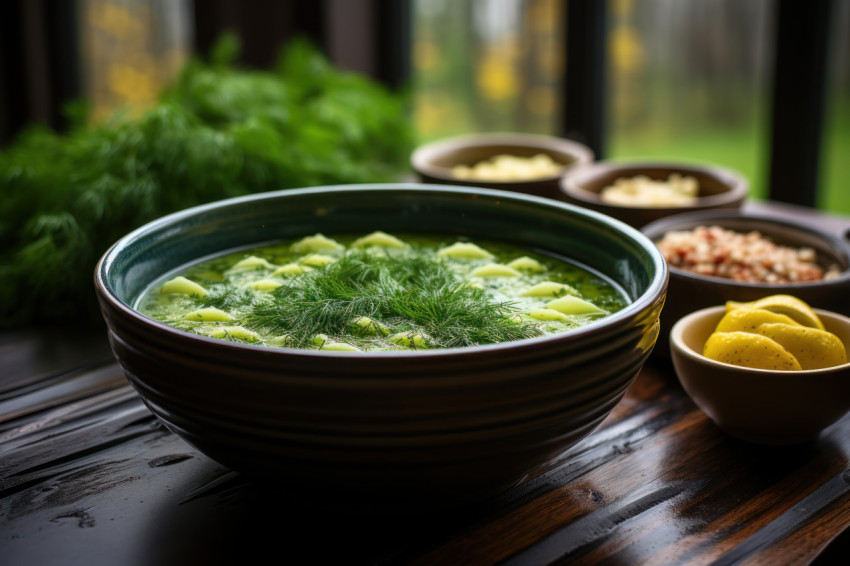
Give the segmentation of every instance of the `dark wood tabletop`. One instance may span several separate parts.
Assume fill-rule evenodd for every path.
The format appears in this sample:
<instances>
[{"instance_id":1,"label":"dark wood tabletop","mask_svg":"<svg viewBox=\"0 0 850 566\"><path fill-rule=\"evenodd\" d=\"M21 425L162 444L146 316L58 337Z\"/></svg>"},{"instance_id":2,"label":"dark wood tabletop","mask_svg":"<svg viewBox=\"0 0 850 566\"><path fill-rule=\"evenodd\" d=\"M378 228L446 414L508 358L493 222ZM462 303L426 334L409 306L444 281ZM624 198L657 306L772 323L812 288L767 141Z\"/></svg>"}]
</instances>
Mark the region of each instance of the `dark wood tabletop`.
<instances>
[{"instance_id":1,"label":"dark wood tabletop","mask_svg":"<svg viewBox=\"0 0 850 566\"><path fill-rule=\"evenodd\" d=\"M110 353L103 330L81 331L70 327L22 330L0 334L0 562L3 566L88 565L254 564L261 559L280 564L503 564L512 565L587 564L813 564L850 563L850 545L842 534L850 523L850 414L827 429L812 443L788 447L765 447L738 441L722 433L686 396L667 360L651 358L618 406L599 428L546 469L495 499L470 507L428 516L378 517L350 515L293 502L286 494L297 486L257 484L209 459L160 424L128 383ZM850 218L822 215L792 206L753 202L748 209L811 222L842 237L850 225Z\"/></svg>"}]
</instances>

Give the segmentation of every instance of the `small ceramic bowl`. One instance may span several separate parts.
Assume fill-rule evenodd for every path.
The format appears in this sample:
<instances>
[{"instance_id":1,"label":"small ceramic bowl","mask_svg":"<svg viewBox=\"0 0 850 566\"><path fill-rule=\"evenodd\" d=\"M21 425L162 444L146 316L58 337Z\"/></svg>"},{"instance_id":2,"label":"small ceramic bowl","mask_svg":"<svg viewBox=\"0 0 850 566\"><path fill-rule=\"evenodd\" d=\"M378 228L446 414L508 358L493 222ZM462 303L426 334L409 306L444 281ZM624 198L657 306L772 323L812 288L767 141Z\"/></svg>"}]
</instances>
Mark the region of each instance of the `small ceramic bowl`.
<instances>
[{"instance_id":1,"label":"small ceramic bowl","mask_svg":"<svg viewBox=\"0 0 850 566\"><path fill-rule=\"evenodd\" d=\"M169 215L131 232L107 251L97 267L95 283L113 352L134 387L161 421L208 456L240 472L270 480L311 503L373 512L409 514L486 499L508 489L591 433L619 402L654 347L667 279L666 265L657 247L638 231L608 217L552 200L503 191L446 186L399 183L289 189L217 202ZM506 241L574 259L617 283L631 300L629 306L605 318L563 334L472 347L406 351L338 352L265 347L221 340L177 330L141 314L133 305L151 283L201 257L321 232L326 235L367 233L376 229Z\"/></svg>"},{"instance_id":2,"label":"small ceramic bowl","mask_svg":"<svg viewBox=\"0 0 850 566\"><path fill-rule=\"evenodd\" d=\"M607 214L637 228L664 217L692 211L723 208L737 209L742 205L749 192L749 183L743 176L733 170L712 165L673 163L598 161L588 166L566 172L560 181L561 200ZM609 203L603 200L601 192L618 179L645 176L654 180L666 180L674 173L695 178L698 184L698 196L693 204L677 206L629 206Z\"/></svg>"},{"instance_id":3,"label":"small ceramic bowl","mask_svg":"<svg viewBox=\"0 0 850 566\"><path fill-rule=\"evenodd\" d=\"M850 245L845 241L825 232L788 220L782 220L763 215L734 210L708 210L681 214L658 220L643 227L641 231L657 244L669 231L688 231L700 226L716 226L742 233L756 230L777 244L798 248L807 247L814 249L818 264L825 268L835 265L842 272L835 279L789 284L750 283L699 274L674 266L669 266L670 279L666 301L661 317L661 331L654 358L669 358L668 336L673 324L685 315L698 309L725 304L726 300L750 301L774 294L791 294L815 307L850 316L850 301L846 300L850 292Z\"/></svg>"},{"instance_id":4,"label":"small ceramic bowl","mask_svg":"<svg viewBox=\"0 0 850 566\"><path fill-rule=\"evenodd\" d=\"M850 409L850 363L817 370L791 371L766 370L740 367L712 360L702 355L703 346L726 311L725 306L716 306L695 311L676 322L670 334L670 350L675 371L684 389L702 411L723 430L733 436L750 442L774 445L797 444L815 439L822 430L842 418ZM846 345L850 345L850 318L823 309L814 309L827 330L837 335Z\"/></svg>"},{"instance_id":5,"label":"small ceramic bowl","mask_svg":"<svg viewBox=\"0 0 850 566\"><path fill-rule=\"evenodd\" d=\"M432 142L419 147L411 154L411 166L421 182L430 183L473 186L513 191L560 200L559 180L563 173L593 161L594 155L590 148L579 142L552 136L518 133L481 133L453 137ZM545 154L564 167L557 174L528 180L514 181L496 181L458 178L453 172L454 167L460 165L471 166L496 156L505 154L520 157L531 157L538 154Z\"/></svg>"}]
</instances>

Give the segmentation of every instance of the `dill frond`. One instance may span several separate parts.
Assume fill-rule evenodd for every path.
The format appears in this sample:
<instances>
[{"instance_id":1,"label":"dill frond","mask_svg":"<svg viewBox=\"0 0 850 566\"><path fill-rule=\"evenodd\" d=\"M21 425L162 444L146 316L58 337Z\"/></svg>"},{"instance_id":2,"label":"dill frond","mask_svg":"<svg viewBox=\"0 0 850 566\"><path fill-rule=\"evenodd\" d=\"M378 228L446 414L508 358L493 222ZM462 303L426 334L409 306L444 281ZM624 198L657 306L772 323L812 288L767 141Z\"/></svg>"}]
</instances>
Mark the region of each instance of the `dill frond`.
<instances>
[{"instance_id":1,"label":"dill frond","mask_svg":"<svg viewBox=\"0 0 850 566\"><path fill-rule=\"evenodd\" d=\"M321 270L308 273L275 290L269 304L259 306L245 322L246 327L274 334L288 334L295 345L304 346L316 334L326 334L332 337L346 335L346 327L356 318L366 316L392 328L393 332L416 330L429 336L433 347L460 347L522 339L542 335L540 329L534 323L519 323L508 318L517 311L510 302L498 302L481 289L472 287L459 277L440 259L420 252L410 251L390 257L359 251L350 251L338 261Z\"/></svg>"},{"instance_id":2,"label":"dill frond","mask_svg":"<svg viewBox=\"0 0 850 566\"><path fill-rule=\"evenodd\" d=\"M99 257L110 245L130 230L167 213L206 202L274 189L393 180L406 168L415 133L405 110L408 98L364 77L334 68L316 48L305 42L291 42L281 53L280 62L273 71L246 70L233 65L238 39L226 36L220 39L214 62L192 61L154 107L137 117L117 116L97 125L79 124L66 134L32 126L0 152L0 312L0 327L12 327L48 320L102 322L90 276Z\"/></svg>"}]
</instances>

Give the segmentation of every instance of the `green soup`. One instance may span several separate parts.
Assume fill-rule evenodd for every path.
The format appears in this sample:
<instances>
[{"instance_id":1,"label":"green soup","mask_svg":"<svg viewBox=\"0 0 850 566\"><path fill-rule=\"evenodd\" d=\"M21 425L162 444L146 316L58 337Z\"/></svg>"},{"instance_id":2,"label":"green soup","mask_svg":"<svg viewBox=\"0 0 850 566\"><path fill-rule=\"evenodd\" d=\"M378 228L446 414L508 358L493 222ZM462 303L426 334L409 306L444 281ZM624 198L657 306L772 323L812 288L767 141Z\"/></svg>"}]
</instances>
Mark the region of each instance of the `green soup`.
<instances>
[{"instance_id":1,"label":"green soup","mask_svg":"<svg viewBox=\"0 0 850 566\"><path fill-rule=\"evenodd\" d=\"M328 237L322 234L232 252L185 267L155 283L141 297L136 307L143 313L178 329L221 339L269 346L344 351L365 351L463 347L517 340L572 330L619 310L629 304L625 293L606 278L576 263L505 243L408 234L391 235L380 231L369 234Z\"/></svg>"}]
</instances>

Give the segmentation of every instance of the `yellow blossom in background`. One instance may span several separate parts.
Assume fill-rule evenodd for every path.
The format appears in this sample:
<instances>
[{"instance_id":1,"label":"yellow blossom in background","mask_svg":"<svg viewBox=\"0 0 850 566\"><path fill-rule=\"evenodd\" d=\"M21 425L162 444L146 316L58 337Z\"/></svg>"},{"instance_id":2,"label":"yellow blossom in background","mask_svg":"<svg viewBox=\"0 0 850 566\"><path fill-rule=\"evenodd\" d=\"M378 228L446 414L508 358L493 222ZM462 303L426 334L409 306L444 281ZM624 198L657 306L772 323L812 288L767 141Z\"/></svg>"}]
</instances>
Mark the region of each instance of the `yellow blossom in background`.
<instances>
[{"instance_id":1,"label":"yellow blossom in background","mask_svg":"<svg viewBox=\"0 0 850 566\"><path fill-rule=\"evenodd\" d=\"M109 34L122 38L132 35L137 35L145 33L144 19L139 17L146 15L138 12L147 11L147 7L142 4L136 6L137 14L132 13L125 4L107 1L91 1L86 3L86 20L90 26Z\"/></svg>"},{"instance_id":2,"label":"yellow blossom in background","mask_svg":"<svg viewBox=\"0 0 850 566\"><path fill-rule=\"evenodd\" d=\"M154 4L146 0L81 0L81 23L84 58L86 62L85 88L87 98L90 102L90 121L97 123L119 110L131 118L156 104L160 93L180 72L188 58L190 50L185 37L167 37L160 22L180 7L180 2Z\"/></svg>"},{"instance_id":3,"label":"yellow blossom in background","mask_svg":"<svg viewBox=\"0 0 850 566\"><path fill-rule=\"evenodd\" d=\"M643 70L646 62L646 54L639 34L632 26L624 25L618 25L610 30L609 41L609 47L611 62L616 73L636 74Z\"/></svg>"},{"instance_id":4,"label":"yellow blossom in background","mask_svg":"<svg viewBox=\"0 0 850 566\"><path fill-rule=\"evenodd\" d=\"M516 97L519 91L520 83L516 66L512 58L503 57L505 50L494 50L487 53L478 64L476 75L476 82L479 90L484 97L490 100L497 101L507 100Z\"/></svg>"}]
</instances>

